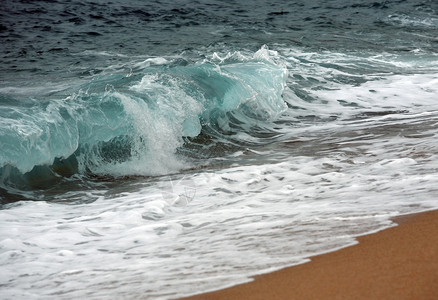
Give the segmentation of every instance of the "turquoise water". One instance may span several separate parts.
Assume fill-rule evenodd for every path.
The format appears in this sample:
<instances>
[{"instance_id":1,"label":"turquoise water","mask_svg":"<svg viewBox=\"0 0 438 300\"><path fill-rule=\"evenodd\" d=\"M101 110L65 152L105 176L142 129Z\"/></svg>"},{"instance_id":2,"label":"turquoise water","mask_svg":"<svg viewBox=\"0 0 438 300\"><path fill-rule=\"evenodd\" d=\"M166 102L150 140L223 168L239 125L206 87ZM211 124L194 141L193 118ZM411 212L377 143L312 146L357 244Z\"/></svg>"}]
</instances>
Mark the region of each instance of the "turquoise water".
<instances>
[{"instance_id":1,"label":"turquoise water","mask_svg":"<svg viewBox=\"0 0 438 300\"><path fill-rule=\"evenodd\" d=\"M309 256L353 244L355 236L391 226L390 216L436 208L437 181L438 67L438 4L434 1L267 1L164 1L149 3L142 1L5 1L0 9L1 67L0 74L0 264L5 271L0 280L5 298L140 297L158 299L187 295L246 281L251 275L303 262Z\"/></svg>"}]
</instances>

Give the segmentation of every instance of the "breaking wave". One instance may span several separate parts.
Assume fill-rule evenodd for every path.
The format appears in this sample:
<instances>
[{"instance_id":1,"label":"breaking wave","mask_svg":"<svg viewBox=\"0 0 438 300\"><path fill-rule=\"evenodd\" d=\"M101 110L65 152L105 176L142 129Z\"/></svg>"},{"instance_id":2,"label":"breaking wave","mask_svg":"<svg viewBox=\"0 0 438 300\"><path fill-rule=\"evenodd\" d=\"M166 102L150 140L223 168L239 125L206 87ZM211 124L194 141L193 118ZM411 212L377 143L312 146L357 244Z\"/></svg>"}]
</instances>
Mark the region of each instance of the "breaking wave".
<instances>
[{"instance_id":1,"label":"breaking wave","mask_svg":"<svg viewBox=\"0 0 438 300\"><path fill-rule=\"evenodd\" d=\"M286 68L280 62L277 53L264 47L250 56L237 52L222 57L216 53L207 58L194 62L180 58L176 59L156 58L133 64L128 75L121 72L97 75L76 88L37 97L26 96L1 89L1 103L7 103L1 111L0 123L3 129L0 139L2 150L0 154L0 176L2 185L19 187L44 182L44 178L68 177L74 174L88 174L118 176L141 175L158 175L174 172L190 166L190 161L195 155L192 150L202 148L213 141L232 140L237 134L241 142L251 142L260 131L269 132L271 124L287 107L282 98L287 76Z\"/></svg>"}]
</instances>

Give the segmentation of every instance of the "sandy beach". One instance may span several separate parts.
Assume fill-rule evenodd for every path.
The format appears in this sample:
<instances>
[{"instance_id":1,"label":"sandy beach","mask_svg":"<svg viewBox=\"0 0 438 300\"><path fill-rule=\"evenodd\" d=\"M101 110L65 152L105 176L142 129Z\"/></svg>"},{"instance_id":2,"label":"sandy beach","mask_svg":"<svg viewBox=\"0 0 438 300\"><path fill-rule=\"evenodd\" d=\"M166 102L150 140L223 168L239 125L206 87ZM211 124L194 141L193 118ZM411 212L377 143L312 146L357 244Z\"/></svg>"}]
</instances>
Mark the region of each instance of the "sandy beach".
<instances>
[{"instance_id":1,"label":"sandy beach","mask_svg":"<svg viewBox=\"0 0 438 300\"><path fill-rule=\"evenodd\" d=\"M218 291L194 296L184 299L398 299L438 299L438 210L398 217L393 220L399 225L374 234L358 237L359 244L326 254L312 257L310 262L271 273L254 277L254 281Z\"/></svg>"}]
</instances>

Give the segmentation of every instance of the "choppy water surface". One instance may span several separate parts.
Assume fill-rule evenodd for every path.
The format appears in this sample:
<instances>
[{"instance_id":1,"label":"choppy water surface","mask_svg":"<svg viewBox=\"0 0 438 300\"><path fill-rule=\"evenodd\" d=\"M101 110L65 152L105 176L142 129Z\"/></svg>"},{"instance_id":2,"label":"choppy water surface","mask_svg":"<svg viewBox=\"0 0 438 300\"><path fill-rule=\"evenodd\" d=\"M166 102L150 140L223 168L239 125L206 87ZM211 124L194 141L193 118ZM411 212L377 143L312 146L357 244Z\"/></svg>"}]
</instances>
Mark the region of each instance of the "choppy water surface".
<instances>
[{"instance_id":1,"label":"choppy water surface","mask_svg":"<svg viewBox=\"0 0 438 300\"><path fill-rule=\"evenodd\" d=\"M2 67L0 74L0 281L2 298L128 298L169 299L248 281L250 276L305 261L307 257L356 243L353 237L393 225L389 217L437 208L438 150L436 139L438 123L438 57L437 50L438 23L437 4L433 1L256 1L250 5L242 1L175 1L152 3L119 0L109 3L97 1L5 1L0 10L0 28Z\"/></svg>"}]
</instances>

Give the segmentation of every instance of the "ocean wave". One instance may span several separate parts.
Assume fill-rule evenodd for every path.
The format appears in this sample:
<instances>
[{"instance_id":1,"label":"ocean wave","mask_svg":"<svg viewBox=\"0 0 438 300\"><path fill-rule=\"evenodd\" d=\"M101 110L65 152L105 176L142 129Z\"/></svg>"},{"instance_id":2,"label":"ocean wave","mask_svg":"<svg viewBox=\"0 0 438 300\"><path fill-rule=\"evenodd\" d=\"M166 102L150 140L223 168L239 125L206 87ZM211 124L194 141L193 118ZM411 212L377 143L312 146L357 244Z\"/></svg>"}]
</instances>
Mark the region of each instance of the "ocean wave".
<instances>
[{"instance_id":1,"label":"ocean wave","mask_svg":"<svg viewBox=\"0 0 438 300\"><path fill-rule=\"evenodd\" d=\"M1 133L0 174L3 185L18 183L10 179L18 176L22 182L24 173L30 178L45 176L57 177L79 173L117 176L136 175L157 175L174 172L190 165L179 152L188 142L202 134L225 137L244 132L250 138L251 131L275 120L287 107L282 97L287 75L285 67L281 65L275 52L264 47L249 56L238 52L221 57L217 53L195 62L182 59L160 60L160 64L133 65L134 71L128 75L121 73L100 74L73 90L64 91L35 99L31 93L26 97L17 94L11 95L2 90ZM26 105L6 105L12 102ZM32 171L38 175L31 177Z\"/></svg>"}]
</instances>

